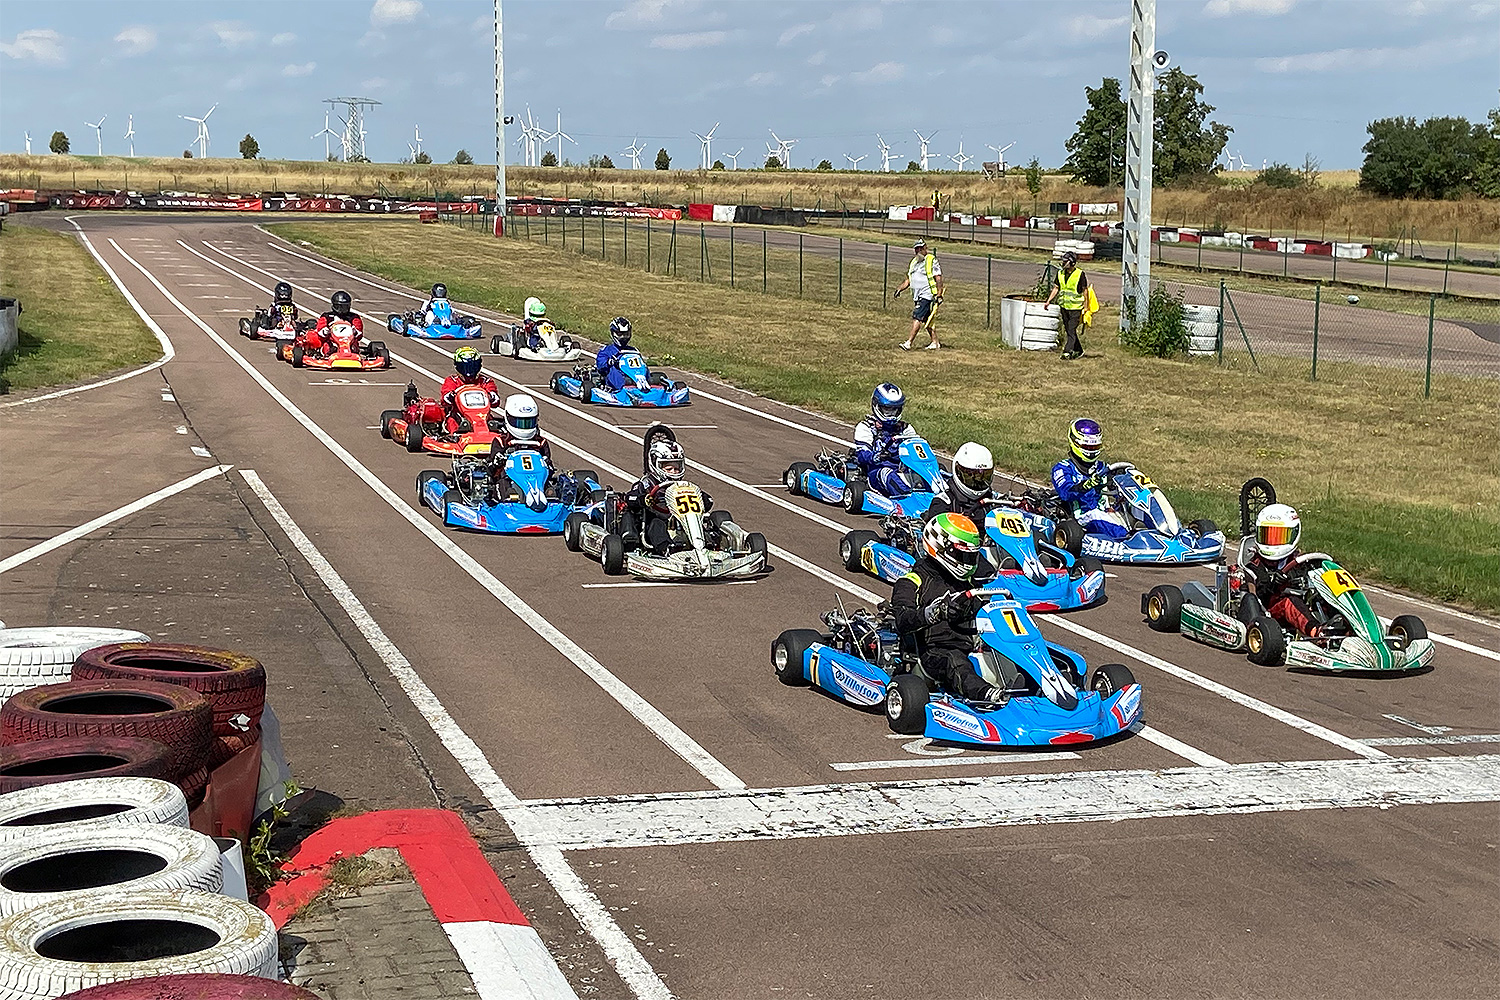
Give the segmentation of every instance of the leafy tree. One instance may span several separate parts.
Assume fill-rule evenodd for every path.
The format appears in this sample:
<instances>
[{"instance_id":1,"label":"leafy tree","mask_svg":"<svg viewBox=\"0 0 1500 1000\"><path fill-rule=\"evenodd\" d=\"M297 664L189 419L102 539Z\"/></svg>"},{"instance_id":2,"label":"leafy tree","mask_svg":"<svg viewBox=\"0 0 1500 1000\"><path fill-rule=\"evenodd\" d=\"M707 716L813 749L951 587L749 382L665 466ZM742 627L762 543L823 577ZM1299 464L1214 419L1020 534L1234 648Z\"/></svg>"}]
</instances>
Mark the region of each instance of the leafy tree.
<instances>
[{"instance_id":1,"label":"leafy tree","mask_svg":"<svg viewBox=\"0 0 1500 1000\"><path fill-rule=\"evenodd\" d=\"M823 171L831 171L833 168L831 161L827 159L823 159L816 165L816 170Z\"/></svg>"},{"instance_id":2,"label":"leafy tree","mask_svg":"<svg viewBox=\"0 0 1500 1000\"><path fill-rule=\"evenodd\" d=\"M780 161L775 155L770 155L766 160L764 166L765 169L770 170L780 169L782 165Z\"/></svg>"},{"instance_id":3,"label":"leafy tree","mask_svg":"<svg viewBox=\"0 0 1500 1000\"><path fill-rule=\"evenodd\" d=\"M1064 146L1070 153L1064 167L1076 181L1096 187L1110 186L1117 177L1123 182L1126 103L1121 94L1120 79L1104 77L1099 88L1085 87L1087 107L1074 132Z\"/></svg>"},{"instance_id":4,"label":"leafy tree","mask_svg":"<svg viewBox=\"0 0 1500 1000\"><path fill-rule=\"evenodd\" d=\"M540 166L547 167L554 167L558 166L558 159L555 153L551 151L546 151L543 155L540 161Z\"/></svg>"},{"instance_id":5,"label":"leafy tree","mask_svg":"<svg viewBox=\"0 0 1500 1000\"><path fill-rule=\"evenodd\" d=\"M1481 123L1474 126L1475 137L1479 144L1480 150L1476 166L1475 187L1478 194L1483 197L1492 198L1500 197L1500 107L1489 112L1487 125Z\"/></svg>"},{"instance_id":6,"label":"leafy tree","mask_svg":"<svg viewBox=\"0 0 1500 1000\"><path fill-rule=\"evenodd\" d=\"M1215 172L1216 163L1232 132L1232 127L1207 120L1215 108L1200 99L1204 89L1195 76L1176 67L1157 78L1154 104L1153 179L1164 184L1173 180ZM1085 88L1088 107L1065 146L1071 153L1064 166L1078 182L1098 186L1123 183L1127 109L1118 78L1104 78L1099 88Z\"/></svg>"},{"instance_id":7,"label":"leafy tree","mask_svg":"<svg viewBox=\"0 0 1500 1000\"><path fill-rule=\"evenodd\" d=\"M70 141L66 134L61 131L55 131L52 135L48 146L53 154L67 154L70 150Z\"/></svg>"},{"instance_id":8,"label":"leafy tree","mask_svg":"<svg viewBox=\"0 0 1500 1000\"><path fill-rule=\"evenodd\" d=\"M338 162L339 160L338 154L330 152L326 157L326 162Z\"/></svg>"},{"instance_id":9,"label":"leafy tree","mask_svg":"<svg viewBox=\"0 0 1500 1000\"><path fill-rule=\"evenodd\" d=\"M427 152L423 151L417 153L413 162L417 164L432 164L432 158Z\"/></svg>"},{"instance_id":10,"label":"leafy tree","mask_svg":"<svg viewBox=\"0 0 1500 1000\"><path fill-rule=\"evenodd\" d=\"M1034 199L1039 195L1042 185L1042 170L1038 159L1034 156L1024 170L1024 175L1027 189Z\"/></svg>"},{"instance_id":11,"label":"leafy tree","mask_svg":"<svg viewBox=\"0 0 1500 1000\"><path fill-rule=\"evenodd\" d=\"M920 164L916 161L909 161L905 168L905 172L912 173L917 173L921 172Z\"/></svg>"},{"instance_id":12,"label":"leafy tree","mask_svg":"<svg viewBox=\"0 0 1500 1000\"><path fill-rule=\"evenodd\" d=\"M474 163L472 156L466 149L459 149L451 162L458 165L470 165Z\"/></svg>"},{"instance_id":13,"label":"leafy tree","mask_svg":"<svg viewBox=\"0 0 1500 1000\"><path fill-rule=\"evenodd\" d=\"M1294 189L1302 187L1304 182L1301 175L1287 164L1277 161L1262 169L1257 175L1253 183L1274 189Z\"/></svg>"},{"instance_id":14,"label":"leafy tree","mask_svg":"<svg viewBox=\"0 0 1500 1000\"><path fill-rule=\"evenodd\" d=\"M614 164L608 155L593 154L588 159L587 164L590 168L599 169L614 169Z\"/></svg>"},{"instance_id":15,"label":"leafy tree","mask_svg":"<svg viewBox=\"0 0 1500 1000\"><path fill-rule=\"evenodd\" d=\"M725 170L726 166L722 159L716 159L713 163L711 169L714 170Z\"/></svg>"},{"instance_id":16,"label":"leafy tree","mask_svg":"<svg viewBox=\"0 0 1500 1000\"><path fill-rule=\"evenodd\" d=\"M183 158L190 159L194 157L193 152L189 149L184 149L183 154Z\"/></svg>"},{"instance_id":17,"label":"leafy tree","mask_svg":"<svg viewBox=\"0 0 1500 1000\"><path fill-rule=\"evenodd\" d=\"M655 158L654 169L665 171L670 169L671 158L665 148L660 148Z\"/></svg>"},{"instance_id":18,"label":"leafy tree","mask_svg":"<svg viewBox=\"0 0 1500 1000\"><path fill-rule=\"evenodd\" d=\"M259 144L252 135L247 133L239 144L239 150L243 159L257 159L260 151Z\"/></svg>"},{"instance_id":19,"label":"leafy tree","mask_svg":"<svg viewBox=\"0 0 1500 1000\"><path fill-rule=\"evenodd\" d=\"M1492 153L1493 135L1485 125L1472 126L1464 117L1431 118L1419 124L1414 118L1395 117L1373 121L1367 125L1368 140L1363 147L1365 156L1360 175L1360 188L1389 197L1451 198L1482 186L1481 174Z\"/></svg>"}]
</instances>

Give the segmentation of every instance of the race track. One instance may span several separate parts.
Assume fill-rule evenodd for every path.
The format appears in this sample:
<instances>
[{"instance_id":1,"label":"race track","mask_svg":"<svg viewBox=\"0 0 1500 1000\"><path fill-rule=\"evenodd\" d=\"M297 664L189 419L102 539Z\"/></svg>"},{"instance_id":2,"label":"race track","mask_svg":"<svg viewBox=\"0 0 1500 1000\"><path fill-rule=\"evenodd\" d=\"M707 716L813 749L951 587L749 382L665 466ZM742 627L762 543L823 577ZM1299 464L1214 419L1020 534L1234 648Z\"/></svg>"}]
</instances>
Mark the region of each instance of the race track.
<instances>
[{"instance_id":1,"label":"race track","mask_svg":"<svg viewBox=\"0 0 1500 1000\"><path fill-rule=\"evenodd\" d=\"M1067 616L1045 616L1046 636L1077 649L1089 662L1125 661L1145 686L1145 729L1105 746L1035 755L962 750L891 735L881 717L777 682L768 662L769 641L835 602L873 601L885 587L842 570L835 550L841 532L869 524L786 495L781 470L846 437L848 427L687 373L694 404L666 414L579 406L545 390L551 366L484 357L505 387L532 391L563 467L590 466L621 487L638 472L644 426L659 415L680 428L690 473L739 523L766 534L776 571L755 583L642 587L566 551L557 537L500 537L453 532L420 506L414 480L442 460L409 454L377 432L380 410L397 406L408 378L426 393L451 369L452 344L432 345L379 334L385 314L410 308L421 296L272 237L239 219L75 217L100 257L173 345L175 357L158 371L64 397L0 409L8 469L0 559L219 463L233 468L121 526L151 525L140 544L90 572L152 588L199 539L262 530L370 680L316 658L272 672L271 703L342 747L338 773L317 776L335 792L340 781L377 785L385 734L358 727L357 699L376 693L406 727L404 737L466 812L510 888L582 996L703 997L1490 996L1500 958L1500 628L1386 593L1371 596L1384 615L1414 612L1440 637L1436 671L1390 680L1295 674L1157 634L1141 623L1138 595L1153 584L1208 576L1208 572L1113 568L1104 606ZM303 311L317 313L335 288L347 288L397 365L391 371L332 378L293 368L234 332L277 279L292 281ZM74 598L87 540L24 562L0 578L8 618L108 614ZM259 622L235 622L254 654L286 642L275 611L286 599L268 591ZM257 565L226 556L197 573L252 592ZM204 515L241 502L253 519L220 522Z\"/></svg>"}]
</instances>

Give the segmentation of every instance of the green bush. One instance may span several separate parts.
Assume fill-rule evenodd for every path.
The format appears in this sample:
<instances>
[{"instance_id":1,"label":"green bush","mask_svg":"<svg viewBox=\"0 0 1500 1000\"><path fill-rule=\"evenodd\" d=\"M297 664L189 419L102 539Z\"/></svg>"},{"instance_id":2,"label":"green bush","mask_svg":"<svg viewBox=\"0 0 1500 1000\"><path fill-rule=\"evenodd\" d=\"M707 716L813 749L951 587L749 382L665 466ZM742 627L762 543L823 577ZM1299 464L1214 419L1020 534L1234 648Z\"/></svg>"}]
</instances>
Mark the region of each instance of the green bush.
<instances>
[{"instance_id":1,"label":"green bush","mask_svg":"<svg viewBox=\"0 0 1500 1000\"><path fill-rule=\"evenodd\" d=\"M1279 162L1275 162L1260 171L1255 179L1254 183L1275 189L1295 189L1304 186L1304 179L1302 175L1287 164Z\"/></svg>"},{"instance_id":2,"label":"green bush","mask_svg":"<svg viewBox=\"0 0 1500 1000\"><path fill-rule=\"evenodd\" d=\"M1140 325L1132 324L1120 333L1120 342L1129 349L1143 356L1172 357L1185 353L1188 346L1188 335L1181 294L1173 296L1163 284L1155 284L1150 292L1146 322Z\"/></svg>"}]
</instances>

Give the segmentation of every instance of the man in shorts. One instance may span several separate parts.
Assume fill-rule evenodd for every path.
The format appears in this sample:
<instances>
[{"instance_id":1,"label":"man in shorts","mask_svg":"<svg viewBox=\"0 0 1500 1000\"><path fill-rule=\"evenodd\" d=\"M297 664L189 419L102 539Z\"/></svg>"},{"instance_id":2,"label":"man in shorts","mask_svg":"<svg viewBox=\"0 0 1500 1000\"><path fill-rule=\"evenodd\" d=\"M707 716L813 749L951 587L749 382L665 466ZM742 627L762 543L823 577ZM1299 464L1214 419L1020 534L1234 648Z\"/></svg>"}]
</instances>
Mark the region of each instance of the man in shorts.
<instances>
[{"instance_id":1,"label":"man in shorts","mask_svg":"<svg viewBox=\"0 0 1500 1000\"><path fill-rule=\"evenodd\" d=\"M908 277L895 292L896 298L909 287L912 292L913 300L912 325L909 337L899 346L904 350L911 350L916 336L925 328L929 336L930 343L924 348L930 350L940 348L935 326L937 306L942 302L943 278L934 253L928 249L924 240L918 238L913 248L913 257L908 270Z\"/></svg>"}]
</instances>

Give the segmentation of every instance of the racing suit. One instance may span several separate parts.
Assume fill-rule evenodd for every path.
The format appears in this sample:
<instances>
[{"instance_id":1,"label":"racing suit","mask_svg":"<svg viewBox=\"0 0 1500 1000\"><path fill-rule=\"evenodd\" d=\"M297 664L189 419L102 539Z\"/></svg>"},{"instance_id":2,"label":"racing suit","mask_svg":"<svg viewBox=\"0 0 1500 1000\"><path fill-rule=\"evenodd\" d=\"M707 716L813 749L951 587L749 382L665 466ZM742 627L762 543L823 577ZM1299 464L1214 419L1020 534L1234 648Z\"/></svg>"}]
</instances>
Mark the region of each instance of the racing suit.
<instances>
[{"instance_id":1,"label":"racing suit","mask_svg":"<svg viewBox=\"0 0 1500 1000\"><path fill-rule=\"evenodd\" d=\"M1051 475L1053 485L1062 501L1068 506L1087 533L1096 534L1115 539L1125 539L1130 532L1124 514L1114 509L1114 504L1103 488L1108 476L1108 466L1099 459L1082 465L1076 457L1070 456L1054 465Z\"/></svg>"},{"instance_id":2,"label":"racing suit","mask_svg":"<svg viewBox=\"0 0 1500 1000\"><path fill-rule=\"evenodd\" d=\"M266 317L264 321L265 329L279 329L288 319L294 323L300 318L295 304L272 304L266 312Z\"/></svg>"},{"instance_id":3,"label":"racing suit","mask_svg":"<svg viewBox=\"0 0 1500 1000\"><path fill-rule=\"evenodd\" d=\"M870 484L883 495L893 498L905 497L923 486L902 469L899 460L899 446L901 442L919 437L914 428L905 421L879 421L871 414L861 420L854 428L852 457Z\"/></svg>"},{"instance_id":4,"label":"racing suit","mask_svg":"<svg viewBox=\"0 0 1500 1000\"><path fill-rule=\"evenodd\" d=\"M644 477L632 485L622 499L620 532L627 551L637 548L643 548L657 555L665 555L670 548L669 519L651 508L647 501L648 494L658 485L648 477ZM700 490L702 494L705 514L713 509L713 502L708 493Z\"/></svg>"},{"instance_id":5,"label":"racing suit","mask_svg":"<svg viewBox=\"0 0 1500 1000\"><path fill-rule=\"evenodd\" d=\"M463 428L463 419L457 409L455 400L457 392L464 387L474 387L487 391L492 409L501 406L501 399L496 382L481 373L476 380L471 382L456 374L446 377L440 389L439 398L447 414L444 421L444 430L448 433L459 433Z\"/></svg>"},{"instance_id":6,"label":"racing suit","mask_svg":"<svg viewBox=\"0 0 1500 1000\"><path fill-rule=\"evenodd\" d=\"M1293 561L1299 553L1294 552L1279 560L1268 560L1256 553L1241 567L1253 577L1254 593L1245 595L1239 606L1239 617L1248 625L1260 614L1261 610L1297 634L1310 637L1315 636L1323 622L1306 601L1307 578L1312 569L1312 562L1293 567Z\"/></svg>"},{"instance_id":7,"label":"racing suit","mask_svg":"<svg viewBox=\"0 0 1500 1000\"><path fill-rule=\"evenodd\" d=\"M357 350L359 341L363 333L362 319L354 314L342 315L329 312L321 314L314 329L307 333L307 343L325 357L336 349L335 341L326 331L332 322L347 322L354 328L355 334L350 343L351 350Z\"/></svg>"},{"instance_id":8,"label":"racing suit","mask_svg":"<svg viewBox=\"0 0 1500 1000\"><path fill-rule=\"evenodd\" d=\"M433 307L439 302L445 302L449 300L442 298L429 298L416 310L415 315L421 317L424 326L429 326L436 322L436 317L433 311Z\"/></svg>"},{"instance_id":9,"label":"racing suit","mask_svg":"<svg viewBox=\"0 0 1500 1000\"><path fill-rule=\"evenodd\" d=\"M624 388L626 384L626 379L619 367L619 358L622 352L629 348L622 348L612 343L606 343L599 351L596 356L596 369L608 387L613 390L618 390Z\"/></svg>"},{"instance_id":10,"label":"racing suit","mask_svg":"<svg viewBox=\"0 0 1500 1000\"><path fill-rule=\"evenodd\" d=\"M945 605L940 599L968 590L969 585L955 583L939 563L924 554L910 571L895 582L891 602L897 633L902 637L905 650L914 647L924 671L948 691L970 700L986 700L992 697L992 686L978 674L968 656L976 647L978 633L974 618L981 603L974 599L960 599Z\"/></svg>"}]
</instances>

